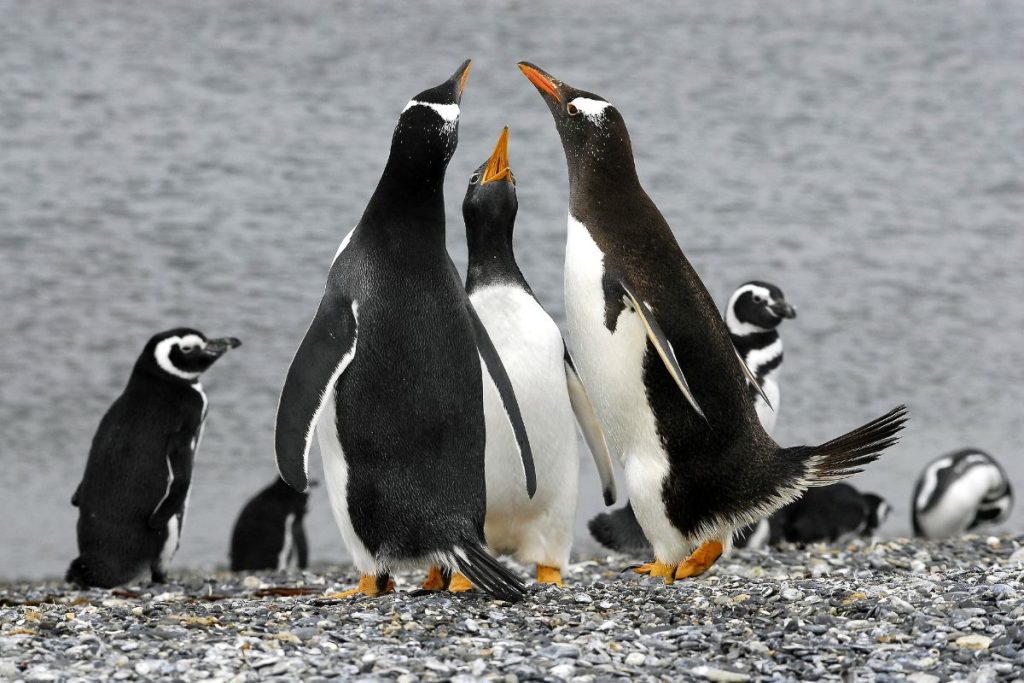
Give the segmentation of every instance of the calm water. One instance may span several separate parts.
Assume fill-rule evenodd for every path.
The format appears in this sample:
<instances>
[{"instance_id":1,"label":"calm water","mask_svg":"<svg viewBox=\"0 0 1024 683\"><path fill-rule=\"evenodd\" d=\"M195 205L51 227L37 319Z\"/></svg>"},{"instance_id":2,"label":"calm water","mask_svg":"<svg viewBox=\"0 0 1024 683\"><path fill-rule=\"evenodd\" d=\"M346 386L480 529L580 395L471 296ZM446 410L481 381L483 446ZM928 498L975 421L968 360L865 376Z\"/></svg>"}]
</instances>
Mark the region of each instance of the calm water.
<instances>
[{"instance_id":1,"label":"calm water","mask_svg":"<svg viewBox=\"0 0 1024 683\"><path fill-rule=\"evenodd\" d=\"M1019 350L1024 328L1024 6L1016 3L833 3L811 7L782 0L715 4L601 2L550 10L516 2L402 3L399 9L320 2L0 2L0 431L0 577L60 575L75 552L73 493L98 419L122 388L146 338L178 324L245 341L205 378L212 411L196 469L190 513L176 566L213 567L225 563L231 524L245 499L274 476L270 438L277 397L288 363L320 296L327 267L341 237L357 220L382 168L395 118L411 95L444 79L467 55L475 60L463 105L461 143L448 175L449 245L460 268L466 261L460 206L466 180L508 123L520 200L517 242L520 263L538 295L560 322L567 180L559 143L547 109L513 64L525 58L616 103L630 125L641 176L717 300L724 302L735 285L755 277L779 283L801 314L783 330L786 349L778 439L785 444L823 441L905 401L913 415L903 443L853 482L887 496L897 509L885 532L908 532L907 504L915 475L927 459L968 444L991 450L1024 490L1020 441L1024 376ZM340 561L345 553L321 488L314 493L309 530L314 561ZM583 461L579 548L587 550L583 522L602 506L589 457ZM1019 505L1010 527L1024 528L1024 505Z\"/></svg>"}]
</instances>

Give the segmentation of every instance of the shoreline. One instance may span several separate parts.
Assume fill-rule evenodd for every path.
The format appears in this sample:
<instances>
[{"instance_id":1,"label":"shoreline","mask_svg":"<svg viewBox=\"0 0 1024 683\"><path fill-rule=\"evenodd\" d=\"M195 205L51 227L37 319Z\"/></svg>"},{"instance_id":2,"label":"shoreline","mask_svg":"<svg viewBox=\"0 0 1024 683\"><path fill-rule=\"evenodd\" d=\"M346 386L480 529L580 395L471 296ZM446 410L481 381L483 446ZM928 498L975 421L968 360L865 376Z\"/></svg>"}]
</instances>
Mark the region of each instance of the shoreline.
<instances>
[{"instance_id":1,"label":"shoreline","mask_svg":"<svg viewBox=\"0 0 1024 683\"><path fill-rule=\"evenodd\" d=\"M0 679L15 681L118 680L250 681L268 679L314 681L333 677L402 680L655 680L671 678L723 681L836 679L853 676L858 680L1014 680L1024 666L1024 535L933 541L894 539L871 545L733 552L703 577L670 585L619 571L630 559L616 556L575 563L566 571L566 588L531 586L526 600L513 606L476 595L409 595L420 575L399 573L398 593L375 599L332 600L323 594L352 586L357 578L352 567L319 568L301 573L213 574L172 574L169 584L80 591L56 581L0 584Z\"/></svg>"}]
</instances>

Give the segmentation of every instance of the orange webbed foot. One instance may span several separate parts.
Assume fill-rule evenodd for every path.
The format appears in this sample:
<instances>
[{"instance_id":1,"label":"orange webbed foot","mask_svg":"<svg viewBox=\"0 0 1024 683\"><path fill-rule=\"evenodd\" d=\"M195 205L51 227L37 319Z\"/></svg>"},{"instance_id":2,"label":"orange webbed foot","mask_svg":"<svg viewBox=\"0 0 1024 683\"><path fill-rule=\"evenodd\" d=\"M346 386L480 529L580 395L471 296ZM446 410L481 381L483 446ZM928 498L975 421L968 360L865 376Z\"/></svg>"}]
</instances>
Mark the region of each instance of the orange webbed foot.
<instances>
[{"instance_id":1,"label":"orange webbed foot","mask_svg":"<svg viewBox=\"0 0 1024 683\"><path fill-rule=\"evenodd\" d=\"M537 583L540 584L554 585L560 587L564 586L560 571L558 568L545 565L537 564Z\"/></svg>"},{"instance_id":2,"label":"orange webbed foot","mask_svg":"<svg viewBox=\"0 0 1024 683\"><path fill-rule=\"evenodd\" d=\"M388 574L384 574L377 576L363 574L360 579L357 587L343 592L327 594L325 597L332 599L344 599L360 595L364 595L368 597L376 597L383 594L394 592L395 586L393 581Z\"/></svg>"},{"instance_id":3,"label":"orange webbed foot","mask_svg":"<svg viewBox=\"0 0 1024 683\"><path fill-rule=\"evenodd\" d=\"M448 590L455 593L464 592L468 592L473 590L473 585L463 574L456 572L452 576L448 586Z\"/></svg>"},{"instance_id":4,"label":"orange webbed foot","mask_svg":"<svg viewBox=\"0 0 1024 683\"><path fill-rule=\"evenodd\" d=\"M684 579L699 576L708 570L718 559L722 555L724 548L720 541L715 540L704 543L693 552L690 557L680 563L675 572L675 579Z\"/></svg>"},{"instance_id":5,"label":"orange webbed foot","mask_svg":"<svg viewBox=\"0 0 1024 683\"><path fill-rule=\"evenodd\" d=\"M675 577L675 566L666 564L657 559L653 562L631 568L636 573L664 579L666 584L672 584Z\"/></svg>"},{"instance_id":6,"label":"orange webbed foot","mask_svg":"<svg viewBox=\"0 0 1024 683\"><path fill-rule=\"evenodd\" d=\"M442 571L440 567L434 565L430 567L428 575L425 581L421 585L421 589L433 592L442 591L447 588L449 581L449 577Z\"/></svg>"}]
</instances>

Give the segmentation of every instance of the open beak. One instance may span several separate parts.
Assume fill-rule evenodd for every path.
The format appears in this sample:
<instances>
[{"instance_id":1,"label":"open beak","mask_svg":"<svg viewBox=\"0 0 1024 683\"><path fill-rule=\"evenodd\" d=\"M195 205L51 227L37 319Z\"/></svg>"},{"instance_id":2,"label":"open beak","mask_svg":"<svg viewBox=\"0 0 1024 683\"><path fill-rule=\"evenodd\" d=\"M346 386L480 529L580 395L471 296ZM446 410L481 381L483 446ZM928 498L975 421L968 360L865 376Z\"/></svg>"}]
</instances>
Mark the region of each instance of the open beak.
<instances>
[{"instance_id":1,"label":"open beak","mask_svg":"<svg viewBox=\"0 0 1024 683\"><path fill-rule=\"evenodd\" d=\"M203 350L205 354L216 358L219 357L229 350L237 347L241 345L241 340L231 337L224 337L226 338L208 339Z\"/></svg>"},{"instance_id":2,"label":"open beak","mask_svg":"<svg viewBox=\"0 0 1024 683\"><path fill-rule=\"evenodd\" d=\"M456 90L456 100L460 102L470 70L471 64L471 60L467 59L452 76L450 80L457 85Z\"/></svg>"},{"instance_id":3,"label":"open beak","mask_svg":"<svg viewBox=\"0 0 1024 683\"><path fill-rule=\"evenodd\" d=\"M506 125L501 133L493 153L487 162L482 175L481 185L494 181L501 180L511 181L510 169L508 159L508 144L509 130Z\"/></svg>"},{"instance_id":4,"label":"open beak","mask_svg":"<svg viewBox=\"0 0 1024 683\"><path fill-rule=\"evenodd\" d=\"M541 93L550 97L557 102L561 102L561 97L558 88L558 84L556 80L538 67L527 62L519 62L518 66L523 73L530 81Z\"/></svg>"}]
</instances>

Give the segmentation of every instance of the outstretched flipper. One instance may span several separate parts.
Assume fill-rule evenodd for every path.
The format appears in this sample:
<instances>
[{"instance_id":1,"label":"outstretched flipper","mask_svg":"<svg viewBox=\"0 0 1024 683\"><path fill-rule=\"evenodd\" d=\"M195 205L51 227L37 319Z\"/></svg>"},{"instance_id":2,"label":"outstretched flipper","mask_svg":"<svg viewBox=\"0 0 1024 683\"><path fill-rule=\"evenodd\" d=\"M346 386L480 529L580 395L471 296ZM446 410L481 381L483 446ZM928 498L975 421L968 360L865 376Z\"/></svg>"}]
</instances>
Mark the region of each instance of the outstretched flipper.
<instances>
[{"instance_id":1,"label":"outstretched flipper","mask_svg":"<svg viewBox=\"0 0 1024 683\"><path fill-rule=\"evenodd\" d=\"M593 457L600 477L605 504L610 506L616 502L616 488L611 457L601 426L597 418L591 402L579 377L569 352L565 348L564 363L570 402L581 431Z\"/></svg>"},{"instance_id":2,"label":"outstretched flipper","mask_svg":"<svg viewBox=\"0 0 1024 683\"><path fill-rule=\"evenodd\" d=\"M193 434L191 430L183 428L171 434L166 447L166 460L168 468L169 480L166 492L150 516L148 524L151 529L158 530L167 528L170 519L183 509L190 485L193 462Z\"/></svg>"},{"instance_id":3,"label":"outstretched flipper","mask_svg":"<svg viewBox=\"0 0 1024 683\"><path fill-rule=\"evenodd\" d=\"M315 427L328 398L337 381L356 353L358 318L358 303L328 289L290 365L278 406L275 429L275 451L278 470L283 480L294 489L301 492L308 488L308 459Z\"/></svg>"},{"instance_id":4,"label":"outstretched flipper","mask_svg":"<svg viewBox=\"0 0 1024 683\"><path fill-rule=\"evenodd\" d=\"M771 410L774 411L774 408L767 396L761 384L750 370L748 366L739 353L739 351L734 348L736 355L738 361L748 382L758 391L760 395Z\"/></svg>"},{"instance_id":5,"label":"outstretched flipper","mask_svg":"<svg viewBox=\"0 0 1024 683\"><path fill-rule=\"evenodd\" d=\"M536 474L532 453L523 419L509 378L502 362L481 320L467 297L466 302L467 310L471 318L478 351L496 387L514 434L524 467L527 491L530 498L534 496L537 487Z\"/></svg>"},{"instance_id":6,"label":"outstretched flipper","mask_svg":"<svg viewBox=\"0 0 1024 683\"><path fill-rule=\"evenodd\" d=\"M659 326L648 304L642 301L633 288L625 279L620 278L618 282L631 303L633 310L637 312L645 326L649 340L655 348L670 374L687 400L698 414L707 421L706 417L696 400L686 380L670 342Z\"/></svg>"}]
</instances>

